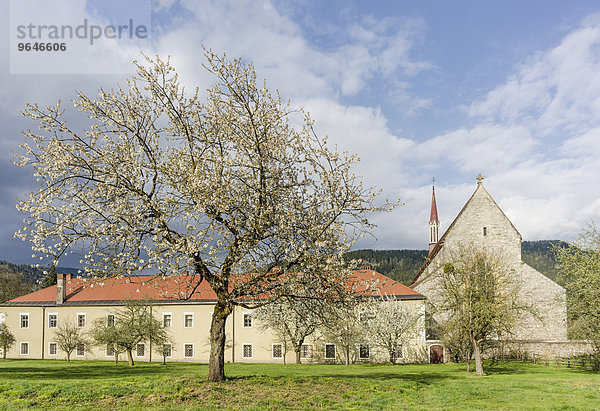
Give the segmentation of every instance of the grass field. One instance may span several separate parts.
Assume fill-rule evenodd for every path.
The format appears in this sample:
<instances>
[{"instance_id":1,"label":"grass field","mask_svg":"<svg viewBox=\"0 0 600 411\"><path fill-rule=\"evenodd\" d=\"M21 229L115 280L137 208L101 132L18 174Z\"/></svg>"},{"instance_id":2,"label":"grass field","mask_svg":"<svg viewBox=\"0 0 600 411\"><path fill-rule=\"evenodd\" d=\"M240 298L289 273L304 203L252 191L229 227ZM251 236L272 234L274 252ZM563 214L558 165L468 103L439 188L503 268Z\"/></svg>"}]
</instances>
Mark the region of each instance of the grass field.
<instances>
[{"instance_id":1,"label":"grass field","mask_svg":"<svg viewBox=\"0 0 600 411\"><path fill-rule=\"evenodd\" d=\"M388 409L416 408L433 409L600 409L600 375L589 372L527 363L507 362L487 367L488 376L480 377L466 374L462 364L420 365L353 365L349 367L334 365L227 364L226 373L230 379L224 383L207 383L207 365L182 363L156 364L139 363L134 367L109 362L77 361L68 364L64 361L0 360L0 409L48 408L57 409L107 409L119 407L138 409L183 409L196 408L219 409Z\"/></svg>"}]
</instances>

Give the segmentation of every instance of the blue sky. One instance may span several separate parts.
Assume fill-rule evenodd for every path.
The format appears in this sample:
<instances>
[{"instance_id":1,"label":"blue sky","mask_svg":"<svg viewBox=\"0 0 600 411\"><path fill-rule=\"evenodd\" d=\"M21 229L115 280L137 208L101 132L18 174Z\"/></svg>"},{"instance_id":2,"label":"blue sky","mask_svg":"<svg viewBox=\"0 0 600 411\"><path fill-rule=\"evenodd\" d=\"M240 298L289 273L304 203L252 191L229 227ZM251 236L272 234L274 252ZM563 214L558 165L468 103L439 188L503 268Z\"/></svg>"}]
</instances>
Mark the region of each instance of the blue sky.
<instances>
[{"instance_id":1,"label":"blue sky","mask_svg":"<svg viewBox=\"0 0 600 411\"><path fill-rule=\"evenodd\" d=\"M358 153L362 161L356 172L370 185L382 188L386 198L400 198L406 205L389 214L371 216L378 225L375 236L356 245L362 248L427 248L427 225L432 176L435 180L442 231L447 227L476 187L475 175L484 174L486 187L526 240L573 238L584 224L600 216L600 4L596 1L272 1L191 1L163 0L152 3L152 52L171 58L185 85L207 88L211 80L198 68L202 61L201 44L252 63L271 88L278 88L284 97L312 113L317 130L340 148ZM16 199L35 187L28 171L9 164L23 138L19 130L36 127L18 114L26 101L52 104L59 98L68 103L77 89L92 94L100 87L109 88L124 80L124 75L48 74L10 74L9 1L3 0L0 19L2 30L0 88L0 258L21 263L33 262L29 246L11 237L22 218L14 207ZM82 14L95 9L100 19L114 20L117 7L104 7L96 0L81 7ZM129 67L121 53L111 65ZM51 7L43 15L53 17Z\"/></svg>"}]
</instances>

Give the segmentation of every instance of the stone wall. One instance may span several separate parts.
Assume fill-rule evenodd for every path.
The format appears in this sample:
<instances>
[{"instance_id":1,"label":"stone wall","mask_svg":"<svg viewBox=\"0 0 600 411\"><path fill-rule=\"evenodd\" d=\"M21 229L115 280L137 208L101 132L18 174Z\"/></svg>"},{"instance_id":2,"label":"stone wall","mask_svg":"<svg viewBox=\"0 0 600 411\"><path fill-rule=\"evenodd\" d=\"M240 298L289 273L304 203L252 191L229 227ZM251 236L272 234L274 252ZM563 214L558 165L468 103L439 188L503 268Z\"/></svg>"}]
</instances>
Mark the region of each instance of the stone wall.
<instances>
[{"instance_id":1,"label":"stone wall","mask_svg":"<svg viewBox=\"0 0 600 411\"><path fill-rule=\"evenodd\" d=\"M501 357L511 354L527 359L546 358L550 359L557 358L567 358L591 353L593 348L589 342L578 340L572 340L568 341L519 341L505 342L501 350L490 351L490 356L497 355Z\"/></svg>"}]
</instances>

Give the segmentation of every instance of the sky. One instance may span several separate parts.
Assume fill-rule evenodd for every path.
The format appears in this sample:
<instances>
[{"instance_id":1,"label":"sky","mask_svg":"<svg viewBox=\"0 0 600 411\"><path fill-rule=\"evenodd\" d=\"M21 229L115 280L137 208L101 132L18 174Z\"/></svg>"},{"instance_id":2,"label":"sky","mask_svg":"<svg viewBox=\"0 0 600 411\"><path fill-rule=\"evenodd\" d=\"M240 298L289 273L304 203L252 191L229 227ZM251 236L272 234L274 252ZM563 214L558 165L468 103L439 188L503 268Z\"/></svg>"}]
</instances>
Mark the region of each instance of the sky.
<instances>
[{"instance_id":1,"label":"sky","mask_svg":"<svg viewBox=\"0 0 600 411\"><path fill-rule=\"evenodd\" d=\"M557 239L572 241L586 224L600 217L600 4L596 1L498 1L314 1L212 1L168 0L152 1L0 0L0 259L21 263L35 263L30 245L12 237L24 217L15 209L16 200L37 187L30 170L11 164L24 139L21 131L38 126L20 114L27 101L47 105L61 100L73 125L79 124L78 113L69 105L77 90L93 96L100 87L107 89L123 84L141 50L151 55L169 56L185 86L207 88L213 83L202 69L202 45L253 64L270 89L278 89L285 100L309 112L315 123L315 130L339 148L359 155L361 161L356 170L366 184L383 190L382 198L399 199L405 204L386 214L372 215L373 236L359 241L354 248L397 249L426 249L428 245L428 223L433 177L442 232L447 228L475 189L477 173L485 176L484 185L526 240ZM66 53L17 53L14 22L22 18L55 24L83 17L105 25L131 16L149 26L149 36L139 43L101 39L93 46L72 41ZM76 267L75 259L62 262Z\"/></svg>"}]
</instances>

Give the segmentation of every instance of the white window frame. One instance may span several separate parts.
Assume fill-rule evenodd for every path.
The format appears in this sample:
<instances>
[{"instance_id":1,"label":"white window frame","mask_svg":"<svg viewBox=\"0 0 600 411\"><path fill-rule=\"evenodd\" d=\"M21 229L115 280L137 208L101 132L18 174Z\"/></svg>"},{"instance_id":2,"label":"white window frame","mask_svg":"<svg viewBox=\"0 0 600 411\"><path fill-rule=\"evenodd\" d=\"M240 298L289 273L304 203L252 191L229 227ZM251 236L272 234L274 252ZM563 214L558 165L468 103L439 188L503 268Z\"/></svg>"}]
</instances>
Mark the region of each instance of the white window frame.
<instances>
[{"instance_id":1,"label":"white window frame","mask_svg":"<svg viewBox=\"0 0 600 411\"><path fill-rule=\"evenodd\" d=\"M184 358L194 358L194 354L195 350L194 343L184 343L183 348L184 348L183 351ZM190 356L186 355L186 348L187 346L191 346L192 348L192 355Z\"/></svg>"},{"instance_id":2,"label":"white window frame","mask_svg":"<svg viewBox=\"0 0 600 411\"><path fill-rule=\"evenodd\" d=\"M242 358L251 359L253 358L253 354L254 352L252 343L243 343L242 346ZM245 353L245 347L246 347L249 346L251 355L250 356L246 356Z\"/></svg>"},{"instance_id":3,"label":"white window frame","mask_svg":"<svg viewBox=\"0 0 600 411\"><path fill-rule=\"evenodd\" d=\"M52 341L48 343L48 355L55 356L59 355L58 354L58 343ZM52 353L51 348L52 345L55 345L55 353Z\"/></svg>"},{"instance_id":4,"label":"white window frame","mask_svg":"<svg viewBox=\"0 0 600 411\"><path fill-rule=\"evenodd\" d=\"M25 341L26 342L20 342L19 345L19 351L20 355L24 356L28 356L30 355L30 351L29 342ZM27 353L23 353L23 348L24 344L27 348Z\"/></svg>"},{"instance_id":5,"label":"white window frame","mask_svg":"<svg viewBox=\"0 0 600 411\"><path fill-rule=\"evenodd\" d=\"M173 347L171 343L167 343L165 344L163 344L163 352L164 350L164 346L168 346L167 345L170 347L170 355L164 357L167 358L172 358L173 354ZM162 353L161 356L163 356Z\"/></svg>"},{"instance_id":6,"label":"white window frame","mask_svg":"<svg viewBox=\"0 0 600 411\"><path fill-rule=\"evenodd\" d=\"M30 313L20 313L19 316L19 328L22 329L27 329L29 328L30 320ZM26 316L27 318L27 326L23 327L23 317Z\"/></svg>"},{"instance_id":7,"label":"white window frame","mask_svg":"<svg viewBox=\"0 0 600 411\"><path fill-rule=\"evenodd\" d=\"M58 324L58 313L54 312L50 313L50 312L46 315L48 315L48 319L47 317L48 323L48 327L49 329L53 329L57 328ZM55 321L55 325L53 326L51 326L51 321L50 316L56 316Z\"/></svg>"},{"instance_id":8,"label":"white window frame","mask_svg":"<svg viewBox=\"0 0 600 411\"><path fill-rule=\"evenodd\" d=\"M109 317L112 316L113 318L113 324L112 326L115 326L116 324L116 317L114 313L110 312L106 314L106 325L107 327L111 326L109 323Z\"/></svg>"},{"instance_id":9,"label":"white window frame","mask_svg":"<svg viewBox=\"0 0 600 411\"><path fill-rule=\"evenodd\" d=\"M404 346L403 344L399 344L399 351L397 345L395 348L394 355L398 353L401 355L395 357L396 360L400 359L404 359Z\"/></svg>"},{"instance_id":10,"label":"white window frame","mask_svg":"<svg viewBox=\"0 0 600 411\"><path fill-rule=\"evenodd\" d=\"M110 344L106 344L105 349L105 357L112 358L114 358L116 353L115 346ZM109 353L109 349L112 349L112 353L110 355Z\"/></svg>"},{"instance_id":11,"label":"white window frame","mask_svg":"<svg viewBox=\"0 0 600 411\"><path fill-rule=\"evenodd\" d=\"M77 329L78 328L85 328L87 324L87 318L86 313L77 313L76 322ZM83 316L83 326L80 326L80 316Z\"/></svg>"},{"instance_id":12,"label":"white window frame","mask_svg":"<svg viewBox=\"0 0 600 411\"><path fill-rule=\"evenodd\" d=\"M285 354L284 355L283 344L281 343L272 343L272 359L283 359ZM279 346L281 350L281 356L277 357L275 355L275 346Z\"/></svg>"},{"instance_id":13,"label":"white window frame","mask_svg":"<svg viewBox=\"0 0 600 411\"><path fill-rule=\"evenodd\" d=\"M327 360L336 360L337 358L337 345L334 343L325 343L324 346L324 358ZM328 357L327 354L327 346L330 346L331 344L334 348L334 357Z\"/></svg>"},{"instance_id":14,"label":"white window frame","mask_svg":"<svg viewBox=\"0 0 600 411\"><path fill-rule=\"evenodd\" d=\"M312 355L312 348L311 344L310 344L305 343L301 345L300 354L300 358L303 359L310 359ZM306 347L308 355L307 356L303 356L303 347Z\"/></svg>"},{"instance_id":15,"label":"white window frame","mask_svg":"<svg viewBox=\"0 0 600 411\"><path fill-rule=\"evenodd\" d=\"M369 344L359 344L358 348L359 354L359 359L362 360L366 360L370 359L370 348L371 348ZM367 352L367 356L365 357L364 358L361 354L361 347L366 347Z\"/></svg>"},{"instance_id":16,"label":"white window frame","mask_svg":"<svg viewBox=\"0 0 600 411\"><path fill-rule=\"evenodd\" d=\"M163 328L172 328L173 324L173 316L172 312L163 312L162 315L162 324ZM169 315L169 326L167 327L163 324L165 324L165 316ZM184 318L184 323L185 321L185 316Z\"/></svg>"},{"instance_id":17,"label":"white window frame","mask_svg":"<svg viewBox=\"0 0 600 411\"><path fill-rule=\"evenodd\" d=\"M184 312L183 318L184 320L184 328L193 328L194 324L194 313L192 312ZM191 316L191 325L189 326L186 325L186 318L188 315Z\"/></svg>"},{"instance_id":18,"label":"white window frame","mask_svg":"<svg viewBox=\"0 0 600 411\"><path fill-rule=\"evenodd\" d=\"M144 358L146 355L146 344L144 343L137 343L136 345L135 356L138 358ZM144 347L143 350L144 350L144 354L142 355L138 355L139 353L139 347L140 345Z\"/></svg>"},{"instance_id":19,"label":"white window frame","mask_svg":"<svg viewBox=\"0 0 600 411\"><path fill-rule=\"evenodd\" d=\"M87 351L86 347L87 348L85 343L78 343L75 349L75 353L76 357L85 357ZM83 346L83 354L79 354L79 346Z\"/></svg>"},{"instance_id":20,"label":"white window frame","mask_svg":"<svg viewBox=\"0 0 600 411\"><path fill-rule=\"evenodd\" d=\"M253 318L252 313L248 312L243 312L242 315L242 327L245 328L253 328ZM246 316L248 316L250 325L246 325Z\"/></svg>"}]
</instances>

